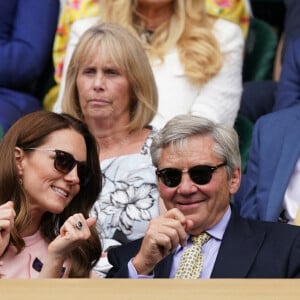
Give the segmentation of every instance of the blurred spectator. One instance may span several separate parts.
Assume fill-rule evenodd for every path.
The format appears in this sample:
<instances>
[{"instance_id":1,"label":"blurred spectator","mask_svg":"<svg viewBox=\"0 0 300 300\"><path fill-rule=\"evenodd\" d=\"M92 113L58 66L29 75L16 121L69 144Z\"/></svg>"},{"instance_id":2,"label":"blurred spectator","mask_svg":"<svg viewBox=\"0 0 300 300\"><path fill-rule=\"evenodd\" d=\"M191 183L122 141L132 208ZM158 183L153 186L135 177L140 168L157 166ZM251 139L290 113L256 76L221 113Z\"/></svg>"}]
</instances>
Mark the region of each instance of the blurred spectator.
<instances>
[{"instance_id":1,"label":"blurred spectator","mask_svg":"<svg viewBox=\"0 0 300 300\"><path fill-rule=\"evenodd\" d=\"M274 68L274 80L279 80L281 72L282 66L282 60L285 54L288 45L290 41L300 36L300 0L283 0L285 7L284 27L278 46L277 54L275 63Z\"/></svg>"},{"instance_id":2,"label":"blurred spectator","mask_svg":"<svg viewBox=\"0 0 300 300\"><path fill-rule=\"evenodd\" d=\"M1 109L0 114L0 124L5 132L17 120L23 115L42 108L42 99L38 99L35 95L36 84L39 78L48 66L51 55L52 46L59 13L59 0L10 0L8 1L0 1L0 105Z\"/></svg>"},{"instance_id":3,"label":"blurred spectator","mask_svg":"<svg viewBox=\"0 0 300 300\"><path fill-rule=\"evenodd\" d=\"M169 119L179 113L190 113L205 116L210 119L234 125L240 103L240 99L242 88L241 75L244 40L240 28L235 24L220 18L212 18L205 13L205 1L185 0L172 0L155 3L140 0L136 2L131 2L122 0L112 1L101 0L100 5L101 18L87 18L74 22L72 28L63 70L64 78L69 60L80 36L87 29L101 20L119 23L129 30L140 40L150 57L159 93L159 105L158 112L152 124L159 128ZM64 79L61 86L58 100L54 108L55 112L61 110L61 99L64 89ZM174 21L177 26L172 26ZM174 104L170 106L170 100Z\"/></svg>"},{"instance_id":4,"label":"blurred spectator","mask_svg":"<svg viewBox=\"0 0 300 300\"><path fill-rule=\"evenodd\" d=\"M300 36L300 18L298 17L300 13L300 1L296 0L286 0L282 1L275 1L280 5L286 4L285 5L284 26L282 35L277 47L276 57L274 61L273 80L257 81L247 82L244 86L244 91L241 103L240 113L245 116L253 122L254 122L261 116L268 113L286 108L298 103L300 98L300 71L299 73L300 59L299 47L300 41L296 39ZM281 66L281 61L284 64Z\"/></svg>"},{"instance_id":5,"label":"blurred spectator","mask_svg":"<svg viewBox=\"0 0 300 300\"><path fill-rule=\"evenodd\" d=\"M99 0L61 0L61 11L55 36L53 47L53 52L54 74L55 85L49 90L44 100L44 106L50 110L57 97L60 83L62 75L62 72L67 45L69 38L71 25L77 20L87 17L95 16L99 15Z\"/></svg>"},{"instance_id":6,"label":"blurred spectator","mask_svg":"<svg viewBox=\"0 0 300 300\"><path fill-rule=\"evenodd\" d=\"M235 203L243 217L268 221L289 223L293 223L300 205L299 193L300 147L299 131L300 125L300 104L293 107L275 112L261 117L256 123L254 128L252 145L248 164L247 173L242 175L242 185L238 193L236 194Z\"/></svg>"},{"instance_id":7,"label":"blurred spectator","mask_svg":"<svg viewBox=\"0 0 300 300\"><path fill-rule=\"evenodd\" d=\"M53 56L55 72L55 79L56 85L49 91L44 100L44 104L46 108L51 109L58 96L66 50L70 32L71 25L77 20L84 18L100 15L99 4L99 0L61 0L65 4L62 8L53 48ZM249 25L249 19L252 14L250 0L230 0L226 1L214 0L205 0L207 13L214 17L223 18L229 21L236 23L240 26L245 39L247 36Z\"/></svg>"}]
</instances>

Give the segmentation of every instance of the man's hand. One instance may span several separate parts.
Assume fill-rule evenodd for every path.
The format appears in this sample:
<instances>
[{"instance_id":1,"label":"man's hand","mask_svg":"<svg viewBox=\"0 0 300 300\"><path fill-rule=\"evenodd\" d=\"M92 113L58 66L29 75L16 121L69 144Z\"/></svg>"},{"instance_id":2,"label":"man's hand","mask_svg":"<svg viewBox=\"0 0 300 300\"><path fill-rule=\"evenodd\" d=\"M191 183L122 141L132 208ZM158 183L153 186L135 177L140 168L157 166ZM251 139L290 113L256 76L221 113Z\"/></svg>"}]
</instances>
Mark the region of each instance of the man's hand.
<instances>
[{"instance_id":1,"label":"man's hand","mask_svg":"<svg viewBox=\"0 0 300 300\"><path fill-rule=\"evenodd\" d=\"M187 219L178 209L175 208L168 211L163 215L151 220L149 226L142 243L141 248L136 256L134 257L132 262L138 274L142 275L146 275L152 272L156 264L176 249L180 243L184 247L186 243L187 233L193 225L192 221Z\"/></svg>"}]
</instances>

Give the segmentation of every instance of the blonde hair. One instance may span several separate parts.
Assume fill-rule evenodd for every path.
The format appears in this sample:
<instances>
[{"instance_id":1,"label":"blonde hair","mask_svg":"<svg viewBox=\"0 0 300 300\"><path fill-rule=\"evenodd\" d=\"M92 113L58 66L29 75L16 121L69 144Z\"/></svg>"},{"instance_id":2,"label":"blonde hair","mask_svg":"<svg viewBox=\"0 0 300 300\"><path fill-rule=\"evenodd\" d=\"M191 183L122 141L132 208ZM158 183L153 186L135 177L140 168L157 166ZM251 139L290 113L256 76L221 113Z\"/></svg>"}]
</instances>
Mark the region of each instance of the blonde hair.
<instances>
[{"instance_id":1,"label":"blonde hair","mask_svg":"<svg viewBox=\"0 0 300 300\"><path fill-rule=\"evenodd\" d=\"M185 73L192 83L198 86L204 85L207 81L218 73L222 65L222 55L216 39L212 31L214 20L205 13L205 0L174 0L173 14L169 20L156 29L151 38L151 44L144 40L141 36L141 27L138 23L138 14L136 10L137 4L137 0L100 0L100 7L101 21L118 23L122 25L139 39L150 58L155 57L159 57L162 61L165 54L172 49L176 47L179 53L179 57L185 71Z\"/></svg>"},{"instance_id":2,"label":"blonde hair","mask_svg":"<svg viewBox=\"0 0 300 300\"><path fill-rule=\"evenodd\" d=\"M81 37L71 58L67 73L65 90L62 102L62 110L76 118L83 120L82 112L81 110L76 82L80 66L88 61L96 55L100 45L103 50L101 54L105 53L105 57L101 56L101 58L111 60L118 68L122 73L126 74L130 84L132 101L130 109L130 121L127 128L131 131L143 128L151 122L157 111L158 101L158 94L154 77L147 55L138 40L124 28L117 24L105 23L101 23L87 30Z\"/></svg>"}]
</instances>

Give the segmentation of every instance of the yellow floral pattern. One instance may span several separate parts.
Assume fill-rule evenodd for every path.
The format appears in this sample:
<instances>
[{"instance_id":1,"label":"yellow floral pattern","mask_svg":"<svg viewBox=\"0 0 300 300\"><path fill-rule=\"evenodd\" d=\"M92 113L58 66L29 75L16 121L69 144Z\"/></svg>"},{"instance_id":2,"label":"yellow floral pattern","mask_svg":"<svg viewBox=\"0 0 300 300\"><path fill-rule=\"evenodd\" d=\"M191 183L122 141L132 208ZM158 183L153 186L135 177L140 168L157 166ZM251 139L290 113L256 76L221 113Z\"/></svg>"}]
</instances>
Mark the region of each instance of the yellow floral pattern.
<instances>
[{"instance_id":1,"label":"yellow floral pattern","mask_svg":"<svg viewBox=\"0 0 300 300\"><path fill-rule=\"evenodd\" d=\"M206 0L206 7L207 13L216 17L223 18L229 21L236 23L240 26L244 36L246 38L248 32L250 19L249 13L245 4L244 0Z\"/></svg>"},{"instance_id":2,"label":"yellow floral pattern","mask_svg":"<svg viewBox=\"0 0 300 300\"><path fill-rule=\"evenodd\" d=\"M65 6L64 6L60 16L56 33L53 50L53 57L55 68L55 78L56 82L60 82L62 74L62 70L65 53L69 37L70 29L73 22L79 19L87 17L95 16L99 14L99 0L67 0Z\"/></svg>"}]
</instances>

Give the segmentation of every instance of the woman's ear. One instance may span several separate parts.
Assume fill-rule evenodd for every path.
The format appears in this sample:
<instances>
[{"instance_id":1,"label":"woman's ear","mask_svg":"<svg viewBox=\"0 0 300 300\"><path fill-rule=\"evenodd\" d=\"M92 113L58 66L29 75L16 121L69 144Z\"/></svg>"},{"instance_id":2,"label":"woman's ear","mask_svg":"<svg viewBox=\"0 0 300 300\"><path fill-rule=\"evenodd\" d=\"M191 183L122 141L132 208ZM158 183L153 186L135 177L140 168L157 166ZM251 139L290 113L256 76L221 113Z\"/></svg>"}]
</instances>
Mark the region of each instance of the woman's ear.
<instances>
[{"instance_id":1,"label":"woman's ear","mask_svg":"<svg viewBox=\"0 0 300 300\"><path fill-rule=\"evenodd\" d=\"M24 152L21 148L17 147L15 147L15 154L16 166L18 170L19 176L22 176L23 174L23 166Z\"/></svg>"}]
</instances>

